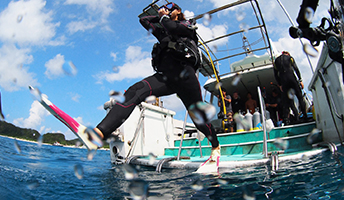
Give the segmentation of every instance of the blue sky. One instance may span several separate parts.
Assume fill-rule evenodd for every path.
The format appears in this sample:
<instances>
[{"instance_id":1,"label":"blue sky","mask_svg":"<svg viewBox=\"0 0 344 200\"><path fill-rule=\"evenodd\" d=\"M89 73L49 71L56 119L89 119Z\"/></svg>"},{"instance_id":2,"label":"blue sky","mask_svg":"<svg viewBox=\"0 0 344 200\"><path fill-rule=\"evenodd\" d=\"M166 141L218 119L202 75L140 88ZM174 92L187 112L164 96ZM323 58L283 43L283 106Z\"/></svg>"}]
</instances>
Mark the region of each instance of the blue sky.
<instances>
[{"instance_id":1,"label":"blue sky","mask_svg":"<svg viewBox=\"0 0 344 200\"><path fill-rule=\"evenodd\" d=\"M0 86L2 101L2 110L7 121L20 127L37 129L41 134L49 132L60 132L65 134L67 139L76 138L69 130L52 116L47 113L42 106L33 99L28 89L28 84L37 87L48 96L51 101L80 122L87 126L95 126L106 116L102 105L109 100L109 92L113 90L122 92L134 83L153 73L150 63L150 54L152 46L156 40L139 23L138 16L152 0L56 0L52 1L36 0L14 1L1 0L0 6ZM311 71L298 40L291 39L288 34L290 23L275 0L260 0L260 4L270 37L277 51L288 50L293 55L301 70L305 84L309 84ZM204 38L209 39L213 37L231 32L243 24L249 25L252 18L251 14L246 14L244 7L213 15L209 25L200 20L198 22L198 33ZM201 14L220 6L233 2L233 0L190 0L175 2L183 8L184 13L188 16ZM168 97L163 97L164 106L177 112L176 119L184 119L185 110L177 96L173 95ZM281 0L295 23L301 0ZM314 26L319 25L321 17L328 16L329 1L321 1L313 20ZM240 46L241 42L233 38L217 41L216 48L222 49ZM69 61L76 67L75 71L69 69ZM202 86L207 79L201 76L200 81ZM315 68L317 58L311 60Z\"/></svg>"}]
</instances>

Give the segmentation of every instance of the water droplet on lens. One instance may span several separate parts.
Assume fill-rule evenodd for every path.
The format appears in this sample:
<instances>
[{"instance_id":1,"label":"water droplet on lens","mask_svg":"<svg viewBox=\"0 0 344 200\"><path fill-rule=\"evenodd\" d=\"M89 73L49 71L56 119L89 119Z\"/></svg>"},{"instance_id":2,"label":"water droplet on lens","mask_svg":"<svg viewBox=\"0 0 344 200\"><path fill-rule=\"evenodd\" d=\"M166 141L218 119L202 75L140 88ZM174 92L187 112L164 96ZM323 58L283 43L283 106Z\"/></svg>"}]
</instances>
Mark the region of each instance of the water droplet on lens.
<instances>
[{"instance_id":1,"label":"water droplet on lens","mask_svg":"<svg viewBox=\"0 0 344 200\"><path fill-rule=\"evenodd\" d=\"M343 184L339 184L341 185L338 185L338 189L339 195L340 193L343 197L344 195L344 185Z\"/></svg>"},{"instance_id":2,"label":"water droplet on lens","mask_svg":"<svg viewBox=\"0 0 344 200\"><path fill-rule=\"evenodd\" d=\"M183 69L179 75L179 79L180 78L183 80L185 80L189 78L189 73L187 69L184 69L184 71Z\"/></svg>"},{"instance_id":3,"label":"water droplet on lens","mask_svg":"<svg viewBox=\"0 0 344 200\"><path fill-rule=\"evenodd\" d=\"M312 23L313 18L314 14L314 10L310 7L307 7L305 10L304 14L304 18L308 23Z\"/></svg>"},{"instance_id":4,"label":"water droplet on lens","mask_svg":"<svg viewBox=\"0 0 344 200\"><path fill-rule=\"evenodd\" d=\"M115 66L111 69L116 73L120 72L119 71L119 67L117 66Z\"/></svg>"},{"instance_id":5,"label":"water droplet on lens","mask_svg":"<svg viewBox=\"0 0 344 200\"><path fill-rule=\"evenodd\" d=\"M74 167L74 171L75 175L78 179L82 179L83 177L83 173L84 173L82 165L78 164L77 163Z\"/></svg>"},{"instance_id":6,"label":"water droplet on lens","mask_svg":"<svg viewBox=\"0 0 344 200\"><path fill-rule=\"evenodd\" d=\"M303 154L301 157L302 161L308 161L309 159L307 155Z\"/></svg>"},{"instance_id":7,"label":"water droplet on lens","mask_svg":"<svg viewBox=\"0 0 344 200\"><path fill-rule=\"evenodd\" d=\"M248 25L245 23L240 23L239 28L245 32L248 32L249 28L250 28L249 25Z\"/></svg>"},{"instance_id":8,"label":"water droplet on lens","mask_svg":"<svg viewBox=\"0 0 344 200\"><path fill-rule=\"evenodd\" d=\"M146 102L150 104L154 104L156 101L156 96L152 95L150 96L148 96L145 100Z\"/></svg>"},{"instance_id":9,"label":"water droplet on lens","mask_svg":"<svg viewBox=\"0 0 344 200\"><path fill-rule=\"evenodd\" d=\"M149 163L150 165L154 164L155 160L156 160L157 156L156 157L153 153L149 153L148 157L149 155Z\"/></svg>"},{"instance_id":10,"label":"water droplet on lens","mask_svg":"<svg viewBox=\"0 0 344 200\"><path fill-rule=\"evenodd\" d=\"M41 147L43 142L43 135L40 135L38 139L37 138L37 143L38 147Z\"/></svg>"},{"instance_id":11,"label":"water droplet on lens","mask_svg":"<svg viewBox=\"0 0 344 200\"><path fill-rule=\"evenodd\" d=\"M20 23L22 21L23 17L23 15L18 15L17 18L17 23Z\"/></svg>"},{"instance_id":12,"label":"water droplet on lens","mask_svg":"<svg viewBox=\"0 0 344 200\"><path fill-rule=\"evenodd\" d=\"M129 186L129 191L132 198L136 200L140 200L147 199L148 195L149 184L144 180L141 179L137 179L132 181L131 182Z\"/></svg>"},{"instance_id":13,"label":"water droplet on lens","mask_svg":"<svg viewBox=\"0 0 344 200\"><path fill-rule=\"evenodd\" d=\"M245 12L240 11L236 13L236 17L237 21L241 21L245 18L246 14Z\"/></svg>"},{"instance_id":14,"label":"water droplet on lens","mask_svg":"<svg viewBox=\"0 0 344 200\"><path fill-rule=\"evenodd\" d=\"M148 29L147 35L149 36L152 35L153 31L153 29L149 28L151 29Z\"/></svg>"},{"instance_id":15,"label":"water droplet on lens","mask_svg":"<svg viewBox=\"0 0 344 200\"><path fill-rule=\"evenodd\" d=\"M294 99L295 94L295 90L292 88L288 90L287 94L289 99Z\"/></svg>"},{"instance_id":16,"label":"water droplet on lens","mask_svg":"<svg viewBox=\"0 0 344 200\"><path fill-rule=\"evenodd\" d=\"M14 141L14 147L17 153L20 154L21 153L21 149L16 139Z\"/></svg>"},{"instance_id":17,"label":"water droplet on lens","mask_svg":"<svg viewBox=\"0 0 344 200\"><path fill-rule=\"evenodd\" d=\"M228 183L228 181L220 178L218 178L217 181L220 185L227 185Z\"/></svg>"},{"instance_id":18,"label":"water droplet on lens","mask_svg":"<svg viewBox=\"0 0 344 200\"><path fill-rule=\"evenodd\" d=\"M34 181L32 182L27 185L27 189L32 190L37 188L38 186L39 188L39 182L38 181Z\"/></svg>"},{"instance_id":19,"label":"water droplet on lens","mask_svg":"<svg viewBox=\"0 0 344 200\"><path fill-rule=\"evenodd\" d=\"M79 140L75 142L75 146L78 147L82 145L82 144Z\"/></svg>"},{"instance_id":20,"label":"water droplet on lens","mask_svg":"<svg viewBox=\"0 0 344 200\"><path fill-rule=\"evenodd\" d=\"M318 52L319 53L317 49L313 46L307 43L306 42L303 46L303 51L307 54L313 57L314 57L318 56Z\"/></svg>"},{"instance_id":21,"label":"water droplet on lens","mask_svg":"<svg viewBox=\"0 0 344 200\"><path fill-rule=\"evenodd\" d=\"M256 199L255 196L253 189L250 187L244 187L243 190L243 199L246 200L254 200Z\"/></svg>"},{"instance_id":22,"label":"water droplet on lens","mask_svg":"<svg viewBox=\"0 0 344 200\"><path fill-rule=\"evenodd\" d=\"M340 97L342 94L341 89L338 88L337 91L337 95Z\"/></svg>"},{"instance_id":23,"label":"water droplet on lens","mask_svg":"<svg viewBox=\"0 0 344 200\"><path fill-rule=\"evenodd\" d=\"M212 49L215 54L218 50L218 49L217 45L212 45Z\"/></svg>"},{"instance_id":24,"label":"water droplet on lens","mask_svg":"<svg viewBox=\"0 0 344 200\"><path fill-rule=\"evenodd\" d=\"M128 180L132 180L138 178L138 174L137 171L132 165L128 164L123 164L122 168L125 174L125 178Z\"/></svg>"},{"instance_id":25,"label":"water droplet on lens","mask_svg":"<svg viewBox=\"0 0 344 200\"><path fill-rule=\"evenodd\" d=\"M111 90L109 94L110 98L114 99L116 102L123 103L125 100L125 96L120 92L115 91Z\"/></svg>"},{"instance_id":26,"label":"water droplet on lens","mask_svg":"<svg viewBox=\"0 0 344 200\"><path fill-rule=\"evenodd\" d=\"M208 26L209 26L212 18L210 14L206 13L205 15L204 13L203 20L203 25Z\"/></svg>"},{"instance_id":27,"label":"water droplet on lens","mask_svg":"<svg viewBox=\"0 0 344 200\"><path fill-rule=\"evenodd\" d=\"M203 189L203 185L201 180L199 179L196 180L192 183L191 188L196 191L199 191Z\"/></svg>"},{"instance_id":28,"label":"water droplet on lens","mask_svg":"<svg viewBox=\"0 0 344 200\"><path fill-rule=\"evenodd\" d=\"M92 160L96 154L96 150L89 150L87 154L87 158L88 160Z\"/></svg>"},{"instance_id":29,"label":"water droplet on lens","mask_svg":"<svg viewBox=\"0 0 344 200\"><path fill-rule=\"evenodd\" d=\"M289 141L288 140L284 140L281 138L276 138L276 139L273 144L278 148L284 150L286 150L287 149L289 145Z\"/></svg>"},{"instance_id":30,"label":"water droplet on lens","mask_svg":"<svg viewBox=\"0 0 344 200\"><path fill-rule=\"evenodd\" d=\"M223 85L221 84L223 83L219 82L215 85L215 89L218 90L219 90L219 88Z\"/></svg>"},{"instance_id":31,"label":"water droplet on lens","mask_svg":"<svg viewBox=\"0 0 344 200\"><path fill-rule=\"evenodd\" d=\"M34 88L30 86L29 85L30 92L35 100L41 101L42 99L42 94L38 88Z\"/></svg>"},{"instance_id":32,"label":"water droplet on lens","mask_svg":"<svg viewBox=\"0 0 344 200\"><path fill-rule=\"evenodd\" d=\"M237 86L239 82L241 79L241 74L237 73L234 77L232 81L232 85L234 86Z\"/></svg>"},{"instance_id":33,"label":"water droplet on lens","mask_svg":"<svg viewBox=\"0 0 344 200\"><path fill-rule=\"evenodd\" d=\"M85 131L86 135L87 133L88 139L88 140L94 144L99 147L102 147L103 145L102 137L101 139L100 136L96 133L92 127L87 127L87 129Z\"/></svg>"},{"instance_id":34,"label":"water droplet on lens","mask_svg":"<svg viewBox=\"0 0 344 200\"><path fill-rule=\"evenodd\" d=\"M66 75L71 76L75 76L77 73L77 69L73 62L71 61L67 61L69 62L65 62L62 67L63 70Z\"/></svg>"},{"instance_id":35,"label":"water droplet on lens","mask_svg":"<svg viewBox=\"0 0 344 200\"><path fill-rule=\"evenodd\" d=\"M208 123L215 115L216 113L216 108L212 105L201 101L191 105L188 110L189 112L190 117L192 118L195 123L200 124Z\"/></svg>"},{"instance_id":36,"label":"water droplet on lens","mask_svg":"<svg viewBox=\"0 0 344 200\"><path fill-rule=\"evenodd\" d=\"M309 134L307 137L307 140L308 144L312 144L317 141L317 140L320 136L321 132L321 130L314 128Z\"/></svg>"},{"instance_id":37,"label":"water droplet on lens","mask_svg":"<svg viewBox=\"0 0 344 200\"><path fill-rule=\"evenodd\" d=\"M242 125L245 130L249 130L250 129L250 125L248 120L247 119L243 119L241 122Z\"/></svg>"}]
</instances>

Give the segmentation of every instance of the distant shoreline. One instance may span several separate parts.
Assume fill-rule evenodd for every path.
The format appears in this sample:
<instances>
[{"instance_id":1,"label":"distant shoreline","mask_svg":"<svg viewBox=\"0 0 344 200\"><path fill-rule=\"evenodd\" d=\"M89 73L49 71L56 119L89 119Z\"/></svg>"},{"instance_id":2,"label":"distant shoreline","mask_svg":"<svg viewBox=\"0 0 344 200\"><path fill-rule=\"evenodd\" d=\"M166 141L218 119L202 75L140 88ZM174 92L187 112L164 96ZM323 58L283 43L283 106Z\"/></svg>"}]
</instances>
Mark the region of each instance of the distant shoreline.
<instances>
[{"instance_id":1,"label":"distant shoreline","mask_svg":"<svg viewBox=\"0 0 344 200\"><path fill-rule=\"evenodd\" d=\"M38 145L38 142L36 141L30 140L19 138L14 137L10 136L0 135L0 137L10 138L11 139L27 142L34 143ZM74 145L75 146L69 145L61 145L61 147L75 148L84 149L88 149L84 146L78 147ZM53 144L47 143L42 143L44 142L40 143L43 145L47 145L54 146ZM109 148L102 148L104 147L97 149L99 150L109 150Z\"/></svg>"}]
</instances>

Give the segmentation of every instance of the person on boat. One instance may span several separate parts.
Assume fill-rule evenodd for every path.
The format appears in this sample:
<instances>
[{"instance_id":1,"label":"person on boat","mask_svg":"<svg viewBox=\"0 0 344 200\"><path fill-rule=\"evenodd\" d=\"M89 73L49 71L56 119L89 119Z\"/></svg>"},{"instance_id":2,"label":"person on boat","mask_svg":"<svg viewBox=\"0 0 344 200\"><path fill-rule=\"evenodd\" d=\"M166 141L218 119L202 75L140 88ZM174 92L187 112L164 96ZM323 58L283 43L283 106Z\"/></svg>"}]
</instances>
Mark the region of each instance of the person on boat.
<instances>
[{"instance_id":1,"label":"person on boat","mask_svg":"<svg viewBox=\"0 0 344 200\"><path fill-rule=\"evenodd\" d=\"M228 94L227 93L225 88L221 88L224 100L222 101L222 99L220 95L216 96L218 97L218 105L220 109L220 113L219 111L218 116L219 119L223 119L224 117L224 111L223 102L224 101L225 103L226 112L226 116L228 120L230 123L229 131L232 132L233 132L233 125L232 127L233 122L232 103L231 105L232 100L231 96Z\"/></svg>"},{"instance_id":2,"label":"person on boat","mask_svg":"<svg viewBox=\"0 0 344 200\"><path fill-rule=\"evenodd\" d=\"M273 89L271 95L267 95L266 102L266 108L269 112L270 113L270 117L276 127L278 126L277 122L279 121L279 117L282 113L281 104L282 99L281 101L280 91L279 93L278 89Z\"/></svg>"},{"instance_id":3,"label":"person on boat","mask_svg":"<svg viewBox=\"0 0 344 200\"><path fill-rule=\"evenodd\" d=\"M247 101L245 103L245 107L246 111L250 112L252 114L254 113L256 108L257 108L257 104L256 99L255 101L252 97L252 95L249 91L247 94Z\"/></svg>"},{"instance_id":4,"label":"person on boat","mask_svg":"<svg viewBox=\"0 0 344 200\"><path fill-rule=\"evenodd\" d=\"M238 113L244 110L244 107L243 102L239 95L239 92L237 91L235 91L232 96L233 96L231 104L232 104L232 107L233 115L236 113Z\"/></svg>"},{"instance_id":5,"label":"person on boat","mask_svg":"<svg viewBox=\"0 0 344 200\"><path fill-rule=\"evenodd\" d=\"M282 92L283 114L283 119L285 126L290 124L289 108L293 108L294 101L294 93L299 101L299 103L304 120L307 118L306 105L302 95L302 91L300 90L304 88L300 72L293 57L287 51L283 51L281 55L275 59L274 64L274 75L277 82ZM295 108L293 111L297 122L299 118L298 113ZM296 72L297 78L295 75Z\"/></svg>"},{"instance_id":6,"label":"person on boat","mask_svg":"<svg viewBox=\"0 0 344 200\"><path fill-rule=\"evenodd\" d=\"M244 103L241 98L240 99L239 93L238 91L234 91L232 100L232 110L233 116L237 113L244 111L245 108ZM236 131L237 130L236 123L233 123L233 131Z\"/></svg>"},{"instance_id":7,"label":"person on boat","mask_svg":"<svg viewBox=\"0 0 344 200\"><path fill-rule=\"evenodd\" d=\"M104 139L108 138L130 115L136 106L146 99L149 96L153 95L157 97L174 94L177 94L187 109L192 105L202 101L201 88L197 77L195 73L200 66L199 54L197 46L198 40L194 24L190 21L186 21L180 7L176 4L171 2L161 7L158 11L158 16L146 16L139 19L142 26L156 37L159 43L155 44L152 51L152 64L156 73L132 85L124 94L125 100L123 103L117 102L110 111L94 130ZM220 148L214 127L209 123L195 123L196 127L208 138L212 145L211 160L215 161L220 155Z\"/></svg>"}]
</instances>

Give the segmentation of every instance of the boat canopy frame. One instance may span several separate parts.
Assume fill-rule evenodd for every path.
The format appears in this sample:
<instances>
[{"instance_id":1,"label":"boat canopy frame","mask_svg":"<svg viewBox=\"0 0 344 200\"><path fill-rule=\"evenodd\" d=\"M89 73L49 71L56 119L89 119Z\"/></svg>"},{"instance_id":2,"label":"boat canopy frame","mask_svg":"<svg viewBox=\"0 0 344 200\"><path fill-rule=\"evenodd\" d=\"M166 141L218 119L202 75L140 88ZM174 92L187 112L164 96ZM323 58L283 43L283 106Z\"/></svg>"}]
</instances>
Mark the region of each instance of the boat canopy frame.
<instances>
[{"instance_id":1,"label":"boat canopy frame","mask_svg":"<svg viewBox=\"0 0 344 200\"><path fill-rule=\"evenodd\" d=\"M250 3L254 14L256 16L257 24L256 26L249 27L243 31L243 29L219 36L206 41L199 36L199 38L202 42L207 47L207 51L209 51L214 58L213 63L242 55L259 51L266 50L269 54L272 61L274 57L272 47L264 20L257 0L239 0L232 3L227 4L223 6L198 15L192 19L198 20L202 19L205 15L211 15L224 10L246 3ZM217 57L215 52L210 49L208 44L209 44L223 38L243 33L258 29L260 29L261 37L264 43L264 46L257 48L250 49L249 51L243 50L242 52L222 57ZM215 73L219 73L219 65L216 72L211 68L211 61L203 54L202 58L203 58L202 66L200 70L203 76L208 76L210 79L215 77ZM219 74L219 77L223 76L225 74Z\"/></svg>"}]
</instances>

